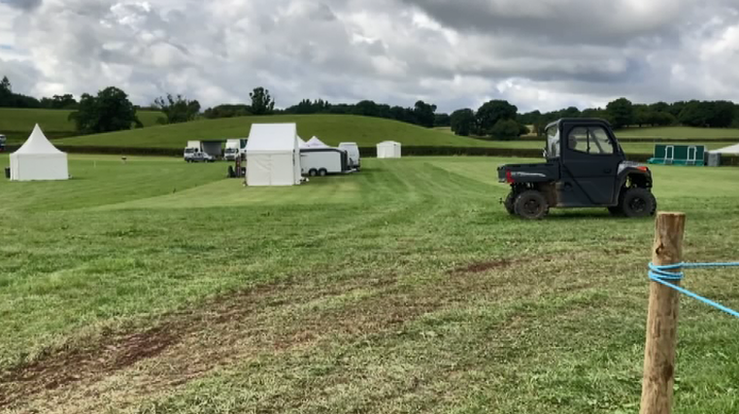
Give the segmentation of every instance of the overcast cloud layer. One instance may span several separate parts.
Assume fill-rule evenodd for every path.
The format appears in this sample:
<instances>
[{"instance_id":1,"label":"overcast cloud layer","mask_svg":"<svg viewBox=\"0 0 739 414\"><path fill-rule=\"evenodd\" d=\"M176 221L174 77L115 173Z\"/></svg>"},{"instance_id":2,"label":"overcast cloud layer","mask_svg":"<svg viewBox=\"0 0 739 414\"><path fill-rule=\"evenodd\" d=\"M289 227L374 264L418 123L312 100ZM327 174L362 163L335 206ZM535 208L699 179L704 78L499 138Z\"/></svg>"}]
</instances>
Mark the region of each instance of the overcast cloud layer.
<instances>
[{"instance_id":1,"label":"overcast cloud layer","mask_svg":"<svg viewBox=\"0 0 739 414\"><path fill-rule=\"evenodd\" d=\"M92 93L111 84L123 88L137 104L149 104L156 97L169 92L199 99L204 106L247 101L249 89L260 85L269 88L281 108L305 98L322 98L334 102L355 102L362 99L411 106L418 98L435 103L444 111L477 106L484 101L496 98L508 99L522 110L552 110L567 106L600 106L622 95L638 102L687 99L738 99L739 82L739 2L728 0L608 0L249 0L0 0L0 75L8 75L16 91L40 97L63 93Z\"/></svg>"}]
</instances>

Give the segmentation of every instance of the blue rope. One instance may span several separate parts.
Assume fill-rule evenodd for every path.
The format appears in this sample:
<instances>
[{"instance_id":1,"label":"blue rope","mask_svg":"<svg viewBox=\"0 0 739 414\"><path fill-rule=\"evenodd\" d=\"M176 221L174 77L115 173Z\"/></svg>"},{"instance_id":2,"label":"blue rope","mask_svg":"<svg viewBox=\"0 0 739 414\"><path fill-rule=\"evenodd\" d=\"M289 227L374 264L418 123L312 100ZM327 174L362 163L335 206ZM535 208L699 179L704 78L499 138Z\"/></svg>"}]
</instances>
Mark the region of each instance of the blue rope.
<instances>
[{"instance_id":1,"label":"blue rope","mask_svg":"<svg viewBox=\"0 0 739 414\"><path fill-rule=\"evenodd\" d=\"M684 277L684 273L680 271L675 272L676 269L714 268L733 267L739 267L739 262L731 263L683 263L660 266L655 265L652 263L649 264L649 276L651 280L662 284L672 288L679 292L684 294L708 305L739 318L739 312L735 311L718 303L672 283L681 281Z\"/></svg>"}]
</instances>

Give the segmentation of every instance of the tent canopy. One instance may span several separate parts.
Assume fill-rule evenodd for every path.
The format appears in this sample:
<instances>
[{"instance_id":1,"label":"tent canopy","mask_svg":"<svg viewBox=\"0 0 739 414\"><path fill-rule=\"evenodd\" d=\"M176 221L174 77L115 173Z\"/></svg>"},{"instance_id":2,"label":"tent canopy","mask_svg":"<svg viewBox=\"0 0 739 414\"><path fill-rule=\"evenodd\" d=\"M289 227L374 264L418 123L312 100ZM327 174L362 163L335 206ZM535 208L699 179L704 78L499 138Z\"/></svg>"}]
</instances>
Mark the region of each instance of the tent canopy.
<instances>
[{"instance_id":1,"label":"tent canopy","mask_svg":"<svg viewBox=\"0 0 739 414\"><path fill-rule=\"evenodd\" d=\"M739 143L735 145L719 149L711 152L715 152L723 154L739 154Z\"/></svg>"},{"instance_id":2,"label":"tent canopy","mask_svg":"<svg viewBox=\"0 0 739 414\"><path fill-rule=\"evenodd\" d=\"M304 141L299 135L298 138L299 148L306 148L308 147L306 141Z\"/></svg>"},{"instance_id":3,"label":"tent canopy","mask_svg":"<svg viewBox=\"0 0 739 414\"><path fill-rule=\"evenodd\" d=\"M14 154L33 154L44 155L65 154L56 148L45 136L38 124L36 124L29 138Z\"/></svg>"},{"instance_id":4,"label":"tent canopy","mask_svg":"<svg viewBox=\"0 0 739 414\"><path fill-rule=\"evenodd\" d=\"M307 142L306 146L309 148L325 148L330 147L324 143L318 138L314 136Z\"/></svg>"},{"instance_id":5,"label":"tent canopy","mask_svg":"<svg viewBox=\"0 0 739 414\"><path fill-rule=\"evenodd\" d=\"M295 123L286 123L284 124L253 124L249 136L246 149L248 153L289 153L294 151L297 145L297 128Z\"/></svg>"}]
</instances>

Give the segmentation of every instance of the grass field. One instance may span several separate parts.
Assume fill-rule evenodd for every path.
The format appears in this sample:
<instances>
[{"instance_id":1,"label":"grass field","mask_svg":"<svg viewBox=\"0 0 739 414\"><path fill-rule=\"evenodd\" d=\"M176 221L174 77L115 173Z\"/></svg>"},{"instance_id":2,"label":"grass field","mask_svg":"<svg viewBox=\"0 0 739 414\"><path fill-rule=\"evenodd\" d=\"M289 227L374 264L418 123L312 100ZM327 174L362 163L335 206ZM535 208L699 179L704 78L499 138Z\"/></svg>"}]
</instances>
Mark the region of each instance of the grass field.
<instances>
[{"instance_id":1,"label":"grass field","mask_svg":"<svg viewBox=\"0 0 739 414\"><path fill-rule=\"evenodd\" d=\"M192 165L173 159L130 159L126 165L114 157L72 156L70 181L38 183L0 182L0 411L59 413L120 412L159 413L323 412L548 413L628 413L638 411L648 284L645 273L653 234L653 220L614 219L603 210L555 211L543 222L523 222L507 215L497 200L506 194L505 186L495 182L494 167L511 159L455 157L365 161L361 174L316 179L296 188L244 188L239 180L224 180L226 164ZM736 320L683 297L681 305L675 413L736 413L739 368ZM691 261L736 261L739 193L729 191L739 178L739 169L655 167L656 194L662 210L680 210L689 214L684 259ZM738 271L725 270L714 273L690 272L686 285L729 305L739 307ZM7 165L7 156L0 156L0 167Z\"/></svg>"},{"instance_id":2,"label":"grass field","mask_svg":"<svg viewBox=\"0 0 739 414\"><path fill-rule=\"evenodd\" d=\"M154 128L64 139L58 142L67 145L114 146L129 147L176 148L183 148L188 140L200 140L248 137L252 123L273 123L296 122L298 126L298 133L306 141L315 135L329 145L337 145L343 141L357 142L361 146L372 146L384 140L395 140L407 145L450 146L487 146L487 142L470 138L458 137L442 132L395 121L377 118L342 115L279 115L281 116L245 117L211 120L201 120L185 124L162 126Z\"/></svg>"},{"instance_id":3,"label":"grass field","mask_svg":"<svg viewBox=\"0 0 739 414\"><path fill-rule=\"evenodd\" d=\"M65 110L31 109L0 108L0 133L8 137L11 144L21 143L27 139L35 124L39 124L42 129L49 138L66 137L73 135L75 131L74 123L68 120L69 114L73 111ZM157 124L157 119L164 115L160 113L152 111L138 111L137 113L144 126L151 126Z\"/></svg>"}]
</instances>

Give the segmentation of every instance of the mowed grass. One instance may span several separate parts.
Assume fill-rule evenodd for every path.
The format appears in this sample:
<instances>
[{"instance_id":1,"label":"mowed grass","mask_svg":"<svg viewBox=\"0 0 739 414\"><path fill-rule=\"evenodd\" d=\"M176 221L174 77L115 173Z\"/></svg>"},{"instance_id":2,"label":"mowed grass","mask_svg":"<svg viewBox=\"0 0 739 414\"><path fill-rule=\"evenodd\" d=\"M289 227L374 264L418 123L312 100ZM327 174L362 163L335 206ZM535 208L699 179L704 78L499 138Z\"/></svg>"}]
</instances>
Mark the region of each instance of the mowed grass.
<instances>
[{"instance_id":1,"label":"mowed grass","mask_svg":"<svg viewBox=\"0 0 739 414\"><path fill-rule=\"evenodd\" d=\"M9 139L9 143L14 144L20 143L27 139L34 126L38 124L49 138L53 138L69 136L75 133L75 126L73 122L69 121L69 115L74 111L66 110L34 109L0 108L0 134L6 135ZM162 113L154 111L138 111L137 115L144 126L151 126L157 124L157 119L163 116Z\"/></svg>"},{"instance_id":2,"label":"mowed grass","mask_svg":"<svg viewBox=\"0 0 739 414\"><path fill-rule=\"evenodd\" d=\"M297 123L299 135L306 141L316 135L324 142L330 145L337 145L341 142L355 142L362 146L372 146L386 140L394 140L406 145L429 146L486 146L490 144L485 141L456 136L432 129L428 129L405 123L378 118L343 115L281 115L277 116L256 116L211 120L200 120L184 124L172 125L113 133L63 139L57 142L67 145L167 148L183 148L189 140L209 140L233 138L247 138L253 123Z\"/></svg>"},{"instance_id":3,"label":"mowed grass","mask_svg":"<svg viewBox=\"0 0 739 414\"><path fill-rule=\"evenodd\" d=\"M496 165L523 160L461 157L363 161L365 169L356 175L320 178L294 188L245 188L240 180L224 179L226 164L190 165L175 159L131 159L125 164L114 157L72 156L73 181L24 184L0 180L0 258L0 410L26 412L236 413L241 412L400 412L600 413L637 412L640 390L648 284L645 273L653 236L653 220L612 219L603 209L553 211L545 221L525 222L508 216L498 201L508 190L494 178ZM675 413L736 413L739 368L736 320L689 299L681 297ZM729 191L739 178L739 169L655 167L656 194L662 209L688 213L684 256L689 261L736 261L739 193ZM739 286L736 269L711 272L690 271L685 285L731 306L739 307Z\"/></svg>"}]
</instances>

